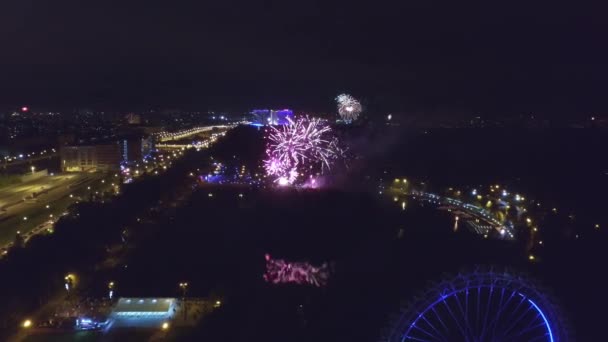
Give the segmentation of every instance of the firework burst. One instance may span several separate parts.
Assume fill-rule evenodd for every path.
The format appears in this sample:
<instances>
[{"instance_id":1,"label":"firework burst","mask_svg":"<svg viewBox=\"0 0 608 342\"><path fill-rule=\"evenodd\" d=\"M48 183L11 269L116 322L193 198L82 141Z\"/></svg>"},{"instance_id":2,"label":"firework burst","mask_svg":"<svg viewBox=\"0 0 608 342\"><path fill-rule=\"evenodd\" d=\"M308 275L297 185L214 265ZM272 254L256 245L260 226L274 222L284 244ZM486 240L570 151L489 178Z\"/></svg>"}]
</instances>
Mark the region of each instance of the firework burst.
<instances>
[{"instance_id":1,"label":"firework burst","mask_svg":"<svg viewBox=\"0 0 608 342\"><path fill-rule=\"evenodd\" d=\"M312 285L318 287L325 286L330 276L329 264L325 263L318 267L314 266L309 263L303 262L290 262L280 259L272 259L270 255L266 253L265 257L266 263L266 271L263 277L266 281L273 284L292 283L303 285Z\"/></svg>"},{"instance_id":2,"label":"firework burst","mask_svg":"<svg viewBox=\"0 0 608 342\"><path fill-rule=\"evenodd\" d=\"M362 107L359 101L350 95L346 94L340 94L335 99L337 103L338 112L343 121L349 123L356 120L361 112L362 111Z\"/></svg>"},{"instance_id":3,"label":"firework burst","mask_svg":"<svg viewBox=\"0 0 608 342\"><path fill-rule=\"evenodd\" d=\"M337 139L332 135L330 126L322 119L304 117L294 121L288 118L288 124L277 127L271 127L268 137L267 156L264 165L267 175L274 177L276 182L280 185L294 184L301 176L305 176L317 171L322 172L330 168L334 160L342 155L342 151L338 146Z\"/></svg>"}]
</instances>

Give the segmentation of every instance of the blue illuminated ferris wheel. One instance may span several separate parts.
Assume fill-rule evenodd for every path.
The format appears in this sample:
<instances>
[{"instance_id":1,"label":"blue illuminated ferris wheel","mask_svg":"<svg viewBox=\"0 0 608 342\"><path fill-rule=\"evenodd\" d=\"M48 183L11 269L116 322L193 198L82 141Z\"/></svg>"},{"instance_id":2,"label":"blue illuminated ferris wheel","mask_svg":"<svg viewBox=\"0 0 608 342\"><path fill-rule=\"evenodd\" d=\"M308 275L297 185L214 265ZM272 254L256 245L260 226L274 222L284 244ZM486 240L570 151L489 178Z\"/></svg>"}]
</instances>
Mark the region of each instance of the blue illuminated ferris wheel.
<instances>
[{"instance_id":1,"label":"blue illuminated ferris wheel","mask_svg":"<svg viewBox=\"0 0 608 342\"><path fill-rule=\"evenodd\" d=\"M554 304L535 286L520 276L508 272L477 271L458 275L433 287L401 313L392 325L385 341L430 341L485 342L530 341L545 342L572 341L567 336L566 330Z\"/></svg>"}]
</instances>

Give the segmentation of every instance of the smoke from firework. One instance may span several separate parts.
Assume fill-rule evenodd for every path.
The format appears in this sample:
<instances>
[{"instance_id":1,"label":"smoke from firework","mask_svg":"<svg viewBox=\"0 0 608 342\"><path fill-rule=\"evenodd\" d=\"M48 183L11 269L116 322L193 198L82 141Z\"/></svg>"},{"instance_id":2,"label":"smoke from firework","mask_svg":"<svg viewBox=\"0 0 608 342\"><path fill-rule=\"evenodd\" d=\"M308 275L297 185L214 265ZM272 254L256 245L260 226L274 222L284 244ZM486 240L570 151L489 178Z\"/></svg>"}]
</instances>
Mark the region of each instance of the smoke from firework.
<instances>
[{"instance_id":1,"label":"smoke from firework","mask_svg":"<svg viewBox=\"0 0 608 342\"><path fill-rule=\"evenodd\" d=\"M335 99L337 103L338 112L343 121L347 122L351 122L356 120L361 112L362 108L360 102L350 95L346 94L339 94Z\"/></svg>"},{"instance_id":2,"label":"smoke from firework","mask_svg":"<svg viewBox=\"0 0 608 342\"><path fill-rule=\"evenodd\" d=\"M264 164L267 175L275 178L275 182L281 185L293 184L301 177L309 177L318 172L322 172L326 169L330 169L333 162L343 153L331 131L331 127L323 119L303 117L294 121L288 118L288 124L278 127L271 127L267 137L268 142Z\"/></svg>"}]
</instances>

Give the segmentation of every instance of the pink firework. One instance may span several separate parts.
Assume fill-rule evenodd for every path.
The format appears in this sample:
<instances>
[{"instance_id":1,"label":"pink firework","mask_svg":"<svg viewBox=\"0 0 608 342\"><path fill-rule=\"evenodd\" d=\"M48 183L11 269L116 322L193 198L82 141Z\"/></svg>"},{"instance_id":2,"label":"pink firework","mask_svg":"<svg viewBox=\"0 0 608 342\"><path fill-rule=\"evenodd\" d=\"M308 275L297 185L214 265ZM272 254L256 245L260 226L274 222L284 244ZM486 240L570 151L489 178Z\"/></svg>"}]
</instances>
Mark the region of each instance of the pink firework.
<instances>
[{"instance_id":1,"label":"pink firework","mask_svg":"<svg viewBox=\"0 0 608 342\"><path fill-rule=\"evenodd\" d=\"M264 161L264 165L267 173L269 175L278 176L283 175L286 173L287 165L284 164L283 161L277 158L271 158L269 159ZM268 149L266 153L269 153Z\"/></svg>"},{"instance_id":2,"label":"pink firework","mask_svg":"<svg viewBox=\"0 0 608 342\"><path fill-rule=\"evenodd\" d=\"M284 283L293 283L303 285L311 285L319 287L325 286L329 277L329 266L325 263L318 267L312 266L311 264L303 262L290 262L280 259L272 259L269 254L265 254L266 264L266 273L264 274L264 278L267 282L275 284Z\"/></svg>"},{"instance_id":3,"label":"pink firework","mask_svg":"<svg viewBox=\"0 0 608 342\"><path fill-rule=\"evenodd\" d=\"M272 127L268 137L269 142L266 150L267 158L264 163L267 174L276 178L276 182L292 184L296 182L300 176L304 176L319 169L323 171L330 168L334 160L341 156L343 152L338 146L337 140L333 135L330 127L323 119L303 117L294 121L288 118L288 124L278 127Z\"/></svg>"}]
</instances>

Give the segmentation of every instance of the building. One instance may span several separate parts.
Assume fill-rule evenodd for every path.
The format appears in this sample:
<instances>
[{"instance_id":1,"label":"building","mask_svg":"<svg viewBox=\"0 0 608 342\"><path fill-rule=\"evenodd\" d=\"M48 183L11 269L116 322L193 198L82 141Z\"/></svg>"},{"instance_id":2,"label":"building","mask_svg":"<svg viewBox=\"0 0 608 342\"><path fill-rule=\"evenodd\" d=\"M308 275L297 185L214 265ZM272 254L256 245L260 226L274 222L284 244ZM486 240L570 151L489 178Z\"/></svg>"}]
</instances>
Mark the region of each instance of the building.
<instances>
[{"instance_id":1,"label":"building","mask_svg":"<svg viewBox=\"0 0 608 342\"><path fill-rule=\"evenodd\" d=\"M108 171L115 171L119 170L122 159L121 146L117 143L112 144L65 146L60 149L61 167L64 172Z\"/></svg>"},{"instance_id":2,"label":"building","mask_svg":"<svg viewBox=\"0 0 608 342\"><path fill-rule=\"evenodd\" d=\"M122 160L126 162L140 160L143 158L142 143L141 139L124 139L121 141L122 155Z\"/></svg>"},{"instance_id":3,"label":"building","mask_svg":"<svg viewBox=\"0 0 608 342\"><path fill-rule=\"evenodd\" d=\"M270 119L270 110L266 109L256 109L252 111L251 112L252 120L254 123L263 125L268 123Z\"/></svg>"},{"instance_id":4,"label":"building","mask_svg":"<svg viewBox=\"0 0 608 342\"><path fill-rule=\"evenodd\" d=\"M112 311L110 316L113 321L113 326L118 327L152 327L156 328L160 327L162 323L168 321L174 316L177 309L177 300L174 298L120 298Z\"/></svg>"},{"instance_id":5,"label":"building","mask_svg":"<svg viewBox=\"0 0 608 342\"><path fill-rule=\"evenodd\" d=\"M79 145L65 146L60 149L60 154L63 172L113 171L119 171L121 165L142 160L152 149L152 143L150 138L144 139L137 137L131 137L117 141L91 145Z\"/></svg>"},{"instance_id":6,"label":"building","mask_svg":"<svg viewBox=\"0 0 608 342\"><path fill-rule=\"evenodd\" d=\"M270 113L270 123L274 125L284 125L289 123L289 120L293 120L293 111L289 109L283 109L281 110L271 110Z\"/></svg>"},{"instance_id":7,"label":"building","mask_svg":"<svg viewBox=\"0 0 608 342\"><path fill-rule=\"evenodd\" d=\"M112 316L117 317L130 317L143 316L163 318L168 318L172 316L175 308L176 308L176 298L120 298L112 311Z\"/></svg>"},{"instance_id":8,"label":"building","mask_svg":"<svg viewBox=\"0 0 608 342\"><path fill-rule=\"evenodd\" d=\"M254 123L259 124L280 125L284 125L288 123L288 119L293 119L293 111L289 109L276 110L262 109L256 109L250 113L252 117Z\"/></svg>"}]
</instances>

